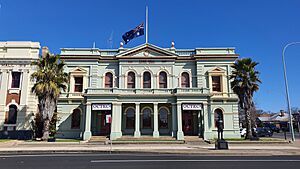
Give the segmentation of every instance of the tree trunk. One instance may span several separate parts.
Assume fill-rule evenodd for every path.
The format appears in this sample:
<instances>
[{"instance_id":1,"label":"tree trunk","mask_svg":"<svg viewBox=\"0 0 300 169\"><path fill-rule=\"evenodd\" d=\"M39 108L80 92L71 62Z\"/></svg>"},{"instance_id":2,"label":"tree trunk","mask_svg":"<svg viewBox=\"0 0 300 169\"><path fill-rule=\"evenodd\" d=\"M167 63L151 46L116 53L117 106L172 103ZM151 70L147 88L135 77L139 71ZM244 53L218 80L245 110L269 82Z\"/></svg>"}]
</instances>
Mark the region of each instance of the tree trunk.
<instances>
[{"instance_id":1,"label":"tree trunk","mask_svg":"<svg viewBox=\"0 0 300 169\"><path fill-rule=\"evenodd\" d=\"M49 130L50 120L49 119L45 119L44 122L43 131L43 135L42 140L47 141L49 137Z\"/></svg>"},{"instance_id":2,"label":"tree trunk","mask_svg":"<svg viewBox=\"0 0 300 169\"><path fill-rule=\"evenodd\" d=\"M251 139L252 137L252 132L251 117L250 110L249 109L245 109L246 123L246 135L245 139Z\"/></svg>"}]
</instances>

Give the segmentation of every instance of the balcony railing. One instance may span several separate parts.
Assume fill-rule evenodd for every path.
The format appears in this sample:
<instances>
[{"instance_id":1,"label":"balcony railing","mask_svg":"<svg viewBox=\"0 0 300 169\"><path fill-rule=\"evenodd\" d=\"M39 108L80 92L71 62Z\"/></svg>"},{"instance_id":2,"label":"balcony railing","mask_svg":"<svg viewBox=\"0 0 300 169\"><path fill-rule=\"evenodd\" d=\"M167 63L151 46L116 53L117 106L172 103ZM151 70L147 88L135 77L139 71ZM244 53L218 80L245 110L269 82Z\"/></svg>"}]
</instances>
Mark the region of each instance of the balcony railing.
<instances>
[{"instance_id":1,"label":"balcony railing","mask_svg":"<svg viewBox=\"0 0 300 169\"><path fill-rule=\"evenodd\" d=\"M62 93L60 94L60 98L83 98L83 93L77 92L73 93Z\"/></svg>"},{"instance_id":2,"label":"balcony railing","mask_svg":"<svg viewBox=\"0 0 300 169\"><path fill-rule=\"evenodd\" d=\"M209 88L185 88L165 89L130 89L110 88L88 88L87 90L86 88L84 93L61 93L60 98L83 98L84 95L182 95L186 94L193 95L205 95L215 97L237 97L232 93L212 92L211 93Z\"/></svg>"},{"instance_id":3,"label":"balcony railing","mask_svg":"<svg viewBox=\"0 0 300 169\"><path fill-rule=\"evenodd\" d=\"M102 94L119 94L117 95L124 94L122 95L131 94L173 94L173 89L128 89L110 88L89 88L84 92L87 94L97 94L95 95Z\"/></svg>"},{"instance_id":4,"label":"balcony railing","mask_svg":"<svg viewBox=\"0 0 300 169\"><path fill-rule=\"evenodd\" d=\"M175 91L175 93L180 94L188 94L186 93L193 94L209 94L210 91L209 88L178 88L174 89Z\"/></svg>"}]
</instances>

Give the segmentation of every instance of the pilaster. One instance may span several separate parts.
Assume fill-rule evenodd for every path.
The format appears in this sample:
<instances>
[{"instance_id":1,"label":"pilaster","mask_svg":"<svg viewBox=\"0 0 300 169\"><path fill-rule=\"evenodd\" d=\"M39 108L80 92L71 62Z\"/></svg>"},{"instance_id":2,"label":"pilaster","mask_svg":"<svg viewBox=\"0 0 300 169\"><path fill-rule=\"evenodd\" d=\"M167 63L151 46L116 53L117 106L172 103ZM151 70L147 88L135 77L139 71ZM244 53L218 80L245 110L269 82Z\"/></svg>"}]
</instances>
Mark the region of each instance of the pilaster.
<instances>
[{"instance_id":1,"label":"pilaster","mask_svg":"<svg viewBox=\"0 0 300 169\"><path fill-rule=\"evenodd\" d=\"M177 106L176 103L172 103L172 137L176 137L177 133L177 110L176 112L177 108L176 110Z\"/></svg>"},{"instance_id":2,"label":"pilaster","mask_svg":"<svg viewBox=\"0 0 300 169\"><path fill-rule=\"evenodd\" d=\"M136 103L136 107L135 122L135 128L134 137L139 137L141 136L140 129L140 103Z\"/></svg>"},{"instance_id":3,"label":"pilaster","mask_svg":"<svg viewBox=\"0 0 300 169\"><path fill-rule=\"evenodd\" d=\"M177 131L177 140L184 140L184 134L182 130L182 114L181 107L181 103L177 103L177 125L178 123L177 128L178 128Z\"/></svg>"},{"instance_id":4,"label":"pilaster","mask_svg":"<svg viewBox=\"0 0 300 169\"><path fill-rule=\"evenodd\" d=\"M91 103L89 102L86 103L85 118L85 126L83 136L83 140L89 140L91 137L92 136L91 131Z\"/></svg>"},{"instance_id":5,"label":"pilaster","mask_svg":"<svg viewBox=\"0 0 300 169\"><path fill-rule=\"evenodd\" d=\"M113 103L112 116L111 132L110 136L111 140L114 140L121 137L122 136L121 127L122 125L121 118L122 120L121 115L121 103Z\"/></svg>"},{"instance_id":6,"label":"pilaster","mask_svg":"<svg viewBox=\"0 0 300 169\"><path fill-rule=\"evenodd\" d=\"M158 103L153 103L154 113L154 126L153 137L159 137L158 124Z\"/></svg>"}]
</instances>

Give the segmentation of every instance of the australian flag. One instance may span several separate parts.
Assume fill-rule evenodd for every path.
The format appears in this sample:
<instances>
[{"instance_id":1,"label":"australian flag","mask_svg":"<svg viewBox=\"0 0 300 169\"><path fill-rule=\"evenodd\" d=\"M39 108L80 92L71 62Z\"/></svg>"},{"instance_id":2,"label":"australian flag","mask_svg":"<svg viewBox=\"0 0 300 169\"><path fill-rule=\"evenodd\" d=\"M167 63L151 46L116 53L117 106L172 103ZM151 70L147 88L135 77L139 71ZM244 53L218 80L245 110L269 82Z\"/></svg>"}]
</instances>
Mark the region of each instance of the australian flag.
<instances>
[{"instance_id":1,"label":"australian flag","mask_svg":"<svg viewBox=\"0 0 300 169\"><path fill-rule=\"evenodd\" d=\"M126 45L130 40L132 40L134 38L144 35L144 23L141 24L134 29L129 31L125 33L122 37Z\"/></svg>"}]
</instances>

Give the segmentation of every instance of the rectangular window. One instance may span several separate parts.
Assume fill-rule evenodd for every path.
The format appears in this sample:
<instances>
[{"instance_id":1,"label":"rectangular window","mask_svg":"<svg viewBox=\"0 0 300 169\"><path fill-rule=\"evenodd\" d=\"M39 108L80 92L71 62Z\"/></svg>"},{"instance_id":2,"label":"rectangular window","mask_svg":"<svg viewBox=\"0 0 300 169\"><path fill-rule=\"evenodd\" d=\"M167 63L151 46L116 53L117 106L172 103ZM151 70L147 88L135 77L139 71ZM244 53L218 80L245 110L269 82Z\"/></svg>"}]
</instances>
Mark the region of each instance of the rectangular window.
<instances>
[{"instance_id":1,"label":"rectangular window","mask_svg":"<svg viewBox=\"0 0 300 169\"><path fill-rule=\"evenodd\" d=\"M20 88L20 84L21 72L12 72L12 79L11 88Z\"/></svg>"},{"instance_id":2,"label":"rectangular window","mask_svg":"<svg viewBox=\"0 0 300 169\"><path fill-rule=\"evenodd\" d=\"M217 92L221 92L221 76L212 76L212 91Z\"/></svg>"},{"instance_id":3,"label":"rectangular window","mask_svg":"<svg viewBox=\"0 0 300 169\"><path fill-rule=\"evenodd\" d=\"M74 77L75 82L74 91L75 92L82 92L83 90L83 77Z\"/></svg>"}]
</instances>

